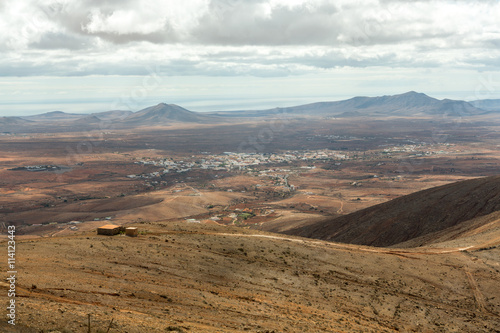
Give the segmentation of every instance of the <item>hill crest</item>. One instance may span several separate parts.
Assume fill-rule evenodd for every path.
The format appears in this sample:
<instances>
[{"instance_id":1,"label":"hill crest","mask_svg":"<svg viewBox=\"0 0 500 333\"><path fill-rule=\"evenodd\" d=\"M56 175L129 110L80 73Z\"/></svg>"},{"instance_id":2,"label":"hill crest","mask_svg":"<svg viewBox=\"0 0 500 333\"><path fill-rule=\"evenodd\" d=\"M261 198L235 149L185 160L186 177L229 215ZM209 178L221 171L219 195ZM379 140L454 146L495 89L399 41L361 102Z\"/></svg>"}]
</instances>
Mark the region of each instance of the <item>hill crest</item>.
<instances>
[{"instance_id":1,"label":"hill crest","mask_svg":"<svg viewBox=\"0 0 500 333\"><path fill-rule=\"evenodd\" d=\"M143 109L125 118L124 122L133 122L138 125L148 125L152 126L161 124L167 122L200 122L207 117L199 113L193 112L174 104L161 103L144 109Z\"/></svg>"},{"instance_id":2,"label":"hill crest","mask_svg":"<svg viewBox=\"0 0 500 333\"><path fill-rule=\"evenodd\" d=\"M484 220L478 218L500 210L500 176L495 176L468 180L428 189L397 198L393 200L326 221L322 221L311 225L286 231L287 234L338 242L381 247L392 246L434 233L441 232L449 228L453 228L472 219L477 219L477 223L471 225L470 229L480 227ZM432 239L426 240L426 244L433 243Z\"/></svg>"}]
</instances>

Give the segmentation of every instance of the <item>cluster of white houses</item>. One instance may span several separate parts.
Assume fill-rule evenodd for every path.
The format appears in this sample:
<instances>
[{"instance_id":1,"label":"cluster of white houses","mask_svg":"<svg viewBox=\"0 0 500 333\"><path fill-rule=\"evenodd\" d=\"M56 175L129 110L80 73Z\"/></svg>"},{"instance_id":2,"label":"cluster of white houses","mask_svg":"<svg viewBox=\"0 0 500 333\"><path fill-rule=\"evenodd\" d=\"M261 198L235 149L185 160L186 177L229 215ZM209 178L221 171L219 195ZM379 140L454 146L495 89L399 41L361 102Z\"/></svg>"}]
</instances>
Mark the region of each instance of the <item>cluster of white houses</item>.
<instances>
[{"instance_id":1,"label":"cluster of white houses","mask_svg":"<svg viewBox=\"0 0 500 333\"><path fill-rule=\"evenodd\" d=\"M447 143L436 145L427 144L423 144L407 144L383 149L383 153L387 154L396 153L411 153L410 157L411 156L419 157L422 156L449 154L449 152L441 148L445 149L454 146L454 145Z\"/></svg>"},{"instance_id":2,"label":"cluster of white houses","mask_svg":"<svg viewBox=\"0 0 500 333\"><path fill-rule=\"evenodd\" d=\"M193 169L218 170L244 170L249 167L262 164L266 164L288 162L302 160L302 161L317 160L342 160L350 158L347 154L334 151L324 150L318 150L314 151L289 151L282 153L266 153L268 154L227 152L217 155L209 155L198 158L192 157L189 161L185 160L175 161L171 158L165 158L157 160L149 159L144 159L134 163L146 165L152 165L165 168L160 172L155 172L147 174L135 175L129 175L128 178L154 178L166 173L175 172L180 173L189 171Z\"/></svg>"}]
</instances>

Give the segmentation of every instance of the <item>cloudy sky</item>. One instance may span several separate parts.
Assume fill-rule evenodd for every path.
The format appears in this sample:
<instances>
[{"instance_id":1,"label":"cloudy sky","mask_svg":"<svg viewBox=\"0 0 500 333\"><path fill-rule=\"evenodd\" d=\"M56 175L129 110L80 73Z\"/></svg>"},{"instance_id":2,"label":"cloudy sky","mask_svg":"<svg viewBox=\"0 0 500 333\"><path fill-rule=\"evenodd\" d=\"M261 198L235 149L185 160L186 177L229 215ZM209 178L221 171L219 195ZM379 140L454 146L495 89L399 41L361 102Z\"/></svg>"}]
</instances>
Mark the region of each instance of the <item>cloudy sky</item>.
<instances>
[{"instance_id":1,"label":"cloudy sky","mask_svg":"<svg viewBox=\"0 0 500 333\"><path fill-rule=\"evenodd\" d=\"M360 95L369 96L396 94L414 90L439 98L452 98L469 100L500 97L500 1L303 0L0 0L0 115L23 115L58 110L69 112L90 112L117 109L137 110L160 102L175 103L196 111L261 108L293 105L310 102L342 99Z\"/></svg>"}]
</instances>

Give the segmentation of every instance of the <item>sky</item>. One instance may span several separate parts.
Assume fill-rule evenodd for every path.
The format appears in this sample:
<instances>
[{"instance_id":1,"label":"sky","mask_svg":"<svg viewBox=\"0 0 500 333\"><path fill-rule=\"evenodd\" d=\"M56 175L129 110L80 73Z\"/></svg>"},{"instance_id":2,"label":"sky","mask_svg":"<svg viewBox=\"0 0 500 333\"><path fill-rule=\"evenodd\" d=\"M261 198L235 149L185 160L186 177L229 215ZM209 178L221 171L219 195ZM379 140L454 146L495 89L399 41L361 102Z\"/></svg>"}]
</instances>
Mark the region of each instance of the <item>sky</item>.
<instances>
[{"instance_id":1,"label":"sky","mask_svg":"<svg viewBox=\"0 0 500 333\"><path fill-rule=\"evenodd\" d=\"M259 109L345 99L357 96L392 95L414 90L433 97L469 100L500 98L500 1L452 1L340 0L68 0L0 0L0 116L20 116L57 110L82 113L119 109L135 111L161 102L178 104L195 111Z\"/></svg>"}]
</instances>

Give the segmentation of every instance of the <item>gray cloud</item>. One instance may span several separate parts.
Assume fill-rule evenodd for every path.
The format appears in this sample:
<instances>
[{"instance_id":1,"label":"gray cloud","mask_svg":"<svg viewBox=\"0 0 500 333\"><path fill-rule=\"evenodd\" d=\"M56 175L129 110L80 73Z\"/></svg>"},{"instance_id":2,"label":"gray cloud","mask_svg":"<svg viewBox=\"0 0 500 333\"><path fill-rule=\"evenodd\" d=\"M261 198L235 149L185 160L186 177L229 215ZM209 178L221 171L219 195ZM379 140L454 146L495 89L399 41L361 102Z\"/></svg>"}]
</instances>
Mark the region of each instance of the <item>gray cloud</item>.
<instances>
[{"instance_id":1,"label":"gray cloud","mask_svg":"<svg viewBox=\"0 0 500 333\"><path fill-rule=\"evenodd\" d=\"M377 6L369 2L339 6L332 1L305 1L295 6L273 5L267 0L246 1L242 0L208 0L207 8L202 10L191 26L176 26L171 15L174 11L171 4L151 1L151 6L156 6L153 16L145 10L140 2L129 0L122 2L111 0L100 2L93 0L84 1L47 5L39 7L47 17L59 23L62 29L85 35L97 36L107 41L118 44L140 41L146 41L157 44L174 43L183 43L203 45L260 45L267 46L290 45L321 45L332 46L348 44L356 46L394 43L440 37L445 38L456 33L459 24L463 25L463 21L451 21L439 25L440 16L432 17L416 2L401 3L390 1ZM109 20L116 22L118 14L124 12L133 13L121 19L135 19L128 25L124 23L121 27L113 27ZM166 21L154 29L145 32L140 30L154 18Z\"/></svg>"},{"instance_id":2,"label":"gray cloud","mask_svg":"<svg viewBox=\"0 0 500 333\"><path fill-rule=\"evenodd\" d=\"M178 40L173 29L167 26L164 31L151 33L130 33L122 34L107 32L101 32L89 33L89 35L98 37L106 41L111 42L115 44L127 44L133 42L148 42L156 44L174 43Z\"/></svg>"},{"instance_id":3,"label":"gray cloud","mask_svg":"<svg viewBox=\"0 0 500 333\"><path fill-rule=\"evenodd\" d=\"M96 19L98 13L100 19L106 20L114 16L117 12L126 10L130 13L134 13L139 23L147 19L141 17L140 8L144 6L137 1L131 0L122 1L116 0L96 1L98 0L85 0L76 2L58 2L50 4L40 4L38 8L48 20L55 22L60 28L59 36L65 33L75 33L84 36L97 37L103 40L116 44L124 44L134 42L140 42L144 41L156 44L172 43L177 41L175 29L167 22L165 22L155 30L146 32L133 29L133 26L138 22L127 22L125 17L122 26L128 27L132 28L127 31L99 29L91 29L92 24ZM162 15L162 9L159 8L157 15ZM39 43L33 43L32 46L37 47Z\"/></svg>"},{"instance_id":4,"label":"gray cloud","mask_svg":"<svg viewBox=\"0 0 500 333\"><path fill-rule=\"evenodd\" d=\"M78 35L61 33L62 32L55 33L49 32L42 35L39 40L30 44L30 48L39 49L59 49L80 50L87 49L92 46L93 42L90 38L84 38Z\"/></svg>"},{"instance_id":5,"label":"gray cloud","mask_svg":"<svg viewBox=\"0 0 500 333\"><path fill-rule=\"evenodd\" d=\"M292 9L282 5L271 9L267 13L263 12L266 1L256 1L252 2L242 1L232 1L212 0L208 12L201 18L197 27L192 30L192 41L203 44L240 45L297 45L334 44L340 30L339 19L334 16L339 12L333 4L322 3L320 6L310 7L305 3Z\"/></svg>"},{"instance_id":6,"label":"gray cloud","mask_svg":"<svg viewBox=\"0 0 500 333\"><path fill-rule=\"evenodd\" d=\"M479 68L482 64L491 68L500 56L500 34L497 27L500 20L500 3L492 1L479 4L472 1L405 1L383 0L376 2L366 0L350 1L316 0L291 1L279 0L186 0L181 5L173 1L153 0L146 2L131 0L91 0L73 1L53 0L41 2L34 0L18 0L25 5L26 13L12 13L4 1L0 3L0 20L3 24L0 34L0 46L4 55L0 61L1 75L27 76L32 75L145 75L147 66L160 65L166 75L231 75L282 76L345 67L367 67L378 66L418 68L434 67Z\"/></svg>"}]
</instances>

